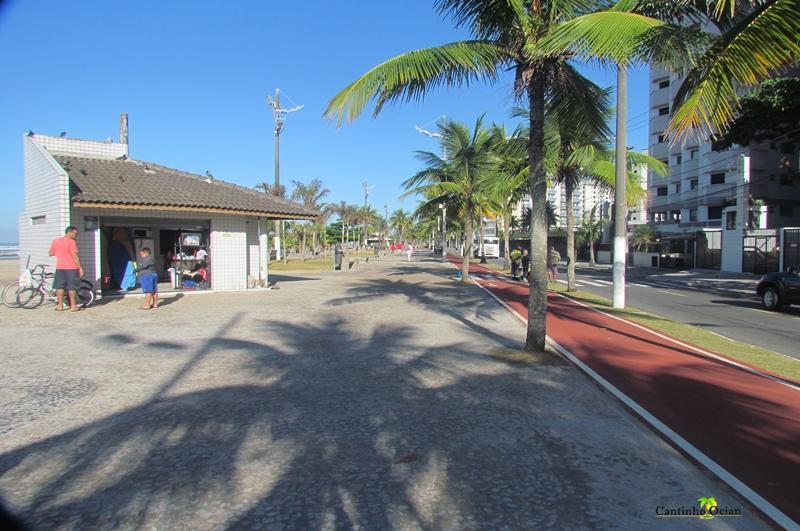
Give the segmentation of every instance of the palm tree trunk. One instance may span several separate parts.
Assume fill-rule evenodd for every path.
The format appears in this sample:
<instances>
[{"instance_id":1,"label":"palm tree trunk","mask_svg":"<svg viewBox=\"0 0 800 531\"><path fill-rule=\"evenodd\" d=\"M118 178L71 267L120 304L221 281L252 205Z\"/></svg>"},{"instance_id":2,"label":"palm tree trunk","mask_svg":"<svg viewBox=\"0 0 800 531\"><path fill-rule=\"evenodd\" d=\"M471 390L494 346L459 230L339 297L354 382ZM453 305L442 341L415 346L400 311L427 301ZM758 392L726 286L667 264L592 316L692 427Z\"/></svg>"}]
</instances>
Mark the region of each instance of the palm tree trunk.
<instances>
[{"instance_id":1,"label":"palm tree trunk","mask_svg":"<svg viewBox=\"0 0 800 531\"><path fill-rule=\"evenodd\" d=\"M504 243L505 255L505 269L511 269L510 248L510 216L503 216Z\"/></svg>"},{"instance_id":2,"label":"palm tree trunk","mask_svg":"<svg viewBox=\"0 0 800 531\"><path fill-rule=\"evenodd\" d=\"M590 267L594 268L596 264L595 263L595 258L594 249L595 243L592 239L589 242L589 249L590 259L589 263Z\"/></svg>"},{"instance_id":3,"label":"palm tree trunk","mask_svg":"<svg viewBox=\"0 0 800 531\"><path fill-rule=\"evenodd\" d=\"M316 243L317 231L315 230L313 231L312 232L312 259L315 255L316 247Z\"/></svg>"},{"instance_id":4,"label":"palm tree trunk","mask_svg":"<svg viewBox=\"0 0 800 531\"><path fill-rule=\"evenodd\" d=\"M469 237L465 239L465 248L462 266L462 282L467 282L469 274L469 267L472 250L472 238L474 209L471 203L468 201L466 216L466 231Z\"/></svg>"},{"instance_id":5,"label":"palm tree trunk","mask_svg":"<svg viewBox=\"0 0 800 531\"><path fill-rule=\"evenodd\" d=\"M540 72L532 76L528 84L528 93L530 106L529 117L529 141L528 145L529 163L529 187L532 201L531 216L530 268L527 332L525 350L539 352L544 351L546 336L547 292L547 241L548 231L546 209L546 175L544 165L544 126L545 82Z\"/></svg>"},{"instance_id":6,"label":"palm tree trunk","mask_svg":"<svg viewBox=\"0 0 800 531\"><path fill-rule=\"evenodd\" d=\"M301 260L305 260L306 258L306 228L304 224L302 234L302 243Z\"/></svg>"},{"instance_id":7,"label":"palm tree trunk","mask_svg":"<svg viewBox=\"0 0 800 531\"><path fill-rule=\"evenodd\" d=\"M575 272L575 237L573 197L574 193L574 182L569 176L564 180L565 192L567 227L567 234L566 238L567 250L567 292L577 291Z\"/></svg>"}]
</instances>

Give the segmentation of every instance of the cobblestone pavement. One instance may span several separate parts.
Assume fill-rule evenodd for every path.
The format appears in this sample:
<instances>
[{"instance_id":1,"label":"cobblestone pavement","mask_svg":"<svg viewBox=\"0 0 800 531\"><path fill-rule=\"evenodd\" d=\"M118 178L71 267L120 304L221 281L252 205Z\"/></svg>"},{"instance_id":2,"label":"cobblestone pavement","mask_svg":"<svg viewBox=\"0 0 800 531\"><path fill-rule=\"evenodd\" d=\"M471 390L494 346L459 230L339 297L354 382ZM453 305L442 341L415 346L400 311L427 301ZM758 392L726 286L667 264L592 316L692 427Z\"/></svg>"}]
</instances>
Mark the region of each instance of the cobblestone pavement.
<instances>
[{"instance_id":1,"label":"cobblestone pavement","mask_svg":"<svg viewBox=\"0 0 800 531\"><path fill-rule=\"evenodd\" d=\"M341 273L278 275L280 290L232 294L201 294L172 299L155 312L136 311L137 299L107 301L78 314L0 308L0 353L4 363L0 402L0 497L34 529L387 529L675 528L763 528L753 510L723 485L681 456L569 365L547 356L528 366L504 358L524 340L524 328L476 287L449 280L452 270L432 261L411 263L387 259ZM715 496L721 506L741 508L742 518L656 519L656 506L692 508L699 496Z\"/></svg>"}]
</instances>

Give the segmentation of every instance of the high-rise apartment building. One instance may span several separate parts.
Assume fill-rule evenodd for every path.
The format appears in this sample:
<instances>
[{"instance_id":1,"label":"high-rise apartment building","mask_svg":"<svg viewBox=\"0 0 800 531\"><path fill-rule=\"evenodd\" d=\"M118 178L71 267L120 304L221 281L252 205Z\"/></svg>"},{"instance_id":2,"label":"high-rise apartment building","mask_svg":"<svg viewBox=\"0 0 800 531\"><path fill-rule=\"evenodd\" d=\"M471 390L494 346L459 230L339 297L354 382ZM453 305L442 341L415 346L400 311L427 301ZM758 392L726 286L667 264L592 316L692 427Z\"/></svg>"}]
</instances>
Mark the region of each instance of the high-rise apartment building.
<instances>
[{"instance_id":1,"label":"high-rise apartment building","mask_svg":"<svg viewBox=\"0 0 800 531\"><path fill-rule=\"evenodd\" d=\"M710 229L723 229L732 219L726 215L739 197L746 198L753 213L738 221L754 228L774 228L800 223L800 182L793 177L798 167L797 146L791 143L769 142L747 146L737 146L721 151L715 151L715 142L696 139L674 144L668 143L665 134L675 95L682 81L681 77L662 68L653 66L650 71L650 155L669 166L668 176L664 177L650 172L648 182L649 198L648 213L650 222L659 225L661 232L685 234Z\"/></svg>"}]
</instances>

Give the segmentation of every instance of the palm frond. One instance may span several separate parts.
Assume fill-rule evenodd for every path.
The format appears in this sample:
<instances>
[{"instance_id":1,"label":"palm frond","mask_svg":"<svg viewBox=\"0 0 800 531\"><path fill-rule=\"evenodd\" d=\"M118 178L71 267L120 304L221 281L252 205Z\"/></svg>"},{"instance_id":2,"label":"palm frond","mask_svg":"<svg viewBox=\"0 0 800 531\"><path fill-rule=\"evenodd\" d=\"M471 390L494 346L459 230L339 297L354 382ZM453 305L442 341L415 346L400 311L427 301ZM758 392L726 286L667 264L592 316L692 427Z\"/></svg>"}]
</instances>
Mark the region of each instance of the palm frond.
<instances>
[{"instance_id":1,"label":"palm frond","mask_svg":"<svg viewBox=\"0 0 800 531\"><path fill-rule=\"evenodd\" d=\"M676 108L667 129L677 139L700 133L724 130L735 116L740 90L754 87L758 82L780 70L796 63L800 55L800 19L797 15L798 0L768 0L756 5L755 9L719 38L715 42L700 61L700 66L689 72L674 98Z\"/></svg>"},{"instance_id":2,"label":"palm frond","mask_svg":"<svg viewBox=\"0 0 800 531\"><path fill-rule=\"evenodd\" d=\"M481 79L492 81L496 78L499 67L510 60L507 50L490 41L475 40L457 42L440 46L412 51L397 56L371 69L336 95L329 103L324 113L326 117L333 119L340 125L345 119L349 122L357 118L371 101L375 101L374 116L378 115L387 102L396 100L407 101L418 99L431 89L442 85L459 86Z\"/></svg>"},{"instance_id":3,"label":"palm frond","mask_svg":"<svg viewBox=\"0 0 800 531\"><path fill-rule=\"evenodd\" d=\"M642 39L651 29L664 24L662 21L633 12L613 9L592 13L571 19L555 27L546 38L537 43L533 44L534 52L551 55L572 52L585 60L596 59L623 64L629 64L639 59L638 51Z\"/></svg>"}]
</instances>

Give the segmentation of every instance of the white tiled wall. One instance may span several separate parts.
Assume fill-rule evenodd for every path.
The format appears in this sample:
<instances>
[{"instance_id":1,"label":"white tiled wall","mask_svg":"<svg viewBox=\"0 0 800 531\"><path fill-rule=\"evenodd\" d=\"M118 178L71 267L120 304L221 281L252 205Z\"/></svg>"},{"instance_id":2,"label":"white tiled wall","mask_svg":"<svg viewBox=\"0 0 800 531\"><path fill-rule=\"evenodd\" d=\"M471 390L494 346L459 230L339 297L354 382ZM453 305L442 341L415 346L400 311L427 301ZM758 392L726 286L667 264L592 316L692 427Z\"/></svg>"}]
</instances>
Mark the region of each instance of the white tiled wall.
<instances>
[{"instance_id":1,"label":"white tiled wall","mask_svg":"<svg viewBox=\"0 0 800 531\"><path fill-rule=\"evenodd\" d=\"M211 218L211 264L212 288L216 291L234 291L247 289L248 264L247 259L247 229L246 218L241 216L225 216L219 215Z\"/></svg>"},{"instance_id":2,"label":"white tiled wall","mask_svg":"<svg viewBox=\"0 0 800 531\"><path fill-rule=\"evenodd\" d=\"M102 142L67 138L55 137L43 135L34 135L31 139L51 152L64 155L80 156L93 158L110 159L118 158L123 155L128 155L128 145L111 142Z\"/></svg>"},{"instance_id":3,"label":"white tiled wall","mask_svg":"<svg viewBox=\"0 0 800 531\"><path fill-rule=\"evenodd\" d=\"M47 152L30 137L23 137L25 208L19 217L20 266L24 267L29 256L31 265L42 264L54 265L54 258L48 256L49 245L54 238L63 236L64 230L69 224L69 200L68 177ZM33 225L32 218L44 216L44 223Z\"/></svg>"}]
</instances>

